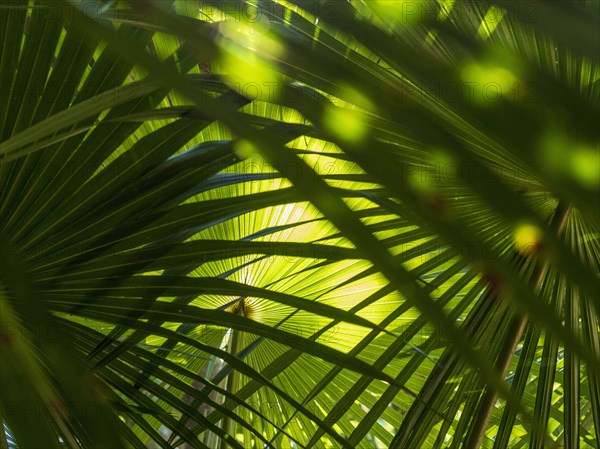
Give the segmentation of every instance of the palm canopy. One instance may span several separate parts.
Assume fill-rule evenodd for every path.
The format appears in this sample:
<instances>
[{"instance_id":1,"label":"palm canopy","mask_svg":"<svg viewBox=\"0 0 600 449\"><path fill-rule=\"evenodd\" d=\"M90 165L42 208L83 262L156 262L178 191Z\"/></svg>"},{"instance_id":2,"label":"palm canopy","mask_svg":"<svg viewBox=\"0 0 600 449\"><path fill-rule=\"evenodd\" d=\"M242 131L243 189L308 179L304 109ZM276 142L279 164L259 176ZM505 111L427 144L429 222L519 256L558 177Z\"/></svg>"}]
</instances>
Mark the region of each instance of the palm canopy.
<instances>
[{"instance_id":1,"label":"palm canopy","mask_svg":"<svg viewBox=\"0 0 600 449\"><path fill-rule=\"evenodd\" d=\"M7 0L1 4L0 186L2 346L0 448L271 448L598 447L600 422L598 261L599 128L598 7L587 2L343 1L88 1L74 2Z\"/></svg>"}]
</instances>

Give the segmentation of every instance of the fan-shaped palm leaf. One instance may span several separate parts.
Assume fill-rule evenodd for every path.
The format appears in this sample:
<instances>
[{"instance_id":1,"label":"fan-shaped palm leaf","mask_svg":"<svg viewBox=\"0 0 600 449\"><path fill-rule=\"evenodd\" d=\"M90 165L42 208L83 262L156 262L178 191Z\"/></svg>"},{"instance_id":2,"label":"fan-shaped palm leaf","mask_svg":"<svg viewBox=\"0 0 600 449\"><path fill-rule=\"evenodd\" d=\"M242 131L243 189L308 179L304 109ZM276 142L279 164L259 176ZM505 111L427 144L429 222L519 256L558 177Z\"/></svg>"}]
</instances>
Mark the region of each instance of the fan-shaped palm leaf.
<instances>
[{"instance_id":1,"label":"fan-shaped palm leaf","mask_svg":"<svg viewBox=\"0 0 600 449\"><path fill-rule=\"evenodd\" d=\"M0 5L2 102L0 107L1 353L1 448L277 448L598 447L600 420L600 346L598 316L599 71L598 7L581 2L354 1L135 1L7 1Z\"/></svg>"}]
</instances>

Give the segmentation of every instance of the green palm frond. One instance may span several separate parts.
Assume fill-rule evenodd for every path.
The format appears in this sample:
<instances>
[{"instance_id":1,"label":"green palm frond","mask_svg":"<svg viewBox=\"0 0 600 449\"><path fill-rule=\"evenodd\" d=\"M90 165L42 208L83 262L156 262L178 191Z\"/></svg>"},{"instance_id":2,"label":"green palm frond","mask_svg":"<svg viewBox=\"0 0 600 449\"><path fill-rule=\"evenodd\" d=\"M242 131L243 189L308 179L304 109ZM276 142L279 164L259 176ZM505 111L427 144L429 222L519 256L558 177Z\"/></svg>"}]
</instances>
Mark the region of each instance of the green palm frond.
<instances>
[{"instance_id":1,"label":"green palm frond","mask_svg":"<svg viewBox=\"0 0 600 449\"><path fill-rule=\"evenodd\" d=\"M80 448L441 448L598 447L600 423L600 329L598 319L600 143L598 4L582 1L367 1L98 1L5 0L0 6L1 53L0 160L1 449Z\"/></svg>"}]
</instances>

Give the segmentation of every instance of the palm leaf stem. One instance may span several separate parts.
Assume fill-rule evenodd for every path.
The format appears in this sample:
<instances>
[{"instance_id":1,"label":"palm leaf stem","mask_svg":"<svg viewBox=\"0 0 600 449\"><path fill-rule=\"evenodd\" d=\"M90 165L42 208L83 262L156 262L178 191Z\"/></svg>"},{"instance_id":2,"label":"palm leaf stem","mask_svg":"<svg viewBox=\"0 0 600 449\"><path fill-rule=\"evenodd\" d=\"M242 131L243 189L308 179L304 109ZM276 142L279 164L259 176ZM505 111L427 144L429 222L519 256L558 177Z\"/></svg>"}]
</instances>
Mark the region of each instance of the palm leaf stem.
<instances>
[{"instance_id":1,"label":"palm leaf stem","mask_svg":"<svg viewBox=\"0 0 600 449\"><path fill-rule=\"evenodd\" d=\"M520 314L514 317L507 334L507 338L502 347L496 362L496 371L501 374L501 378L505 378L514 355L518 344L522 337L528 321L528 315ZM477 417L472 429L465 442L463 448L476 448L481 447L483 437L492 413L493 407L496 402L497 396L496 390L487 386L485 393L476 415ZM570 208L564 201L559 201L554 214L550 227L559 237L567 221ZM549 267L549 262L538 260L533 270L531 277L534 291L538 294Z\"/></svg>"}]
</instances>

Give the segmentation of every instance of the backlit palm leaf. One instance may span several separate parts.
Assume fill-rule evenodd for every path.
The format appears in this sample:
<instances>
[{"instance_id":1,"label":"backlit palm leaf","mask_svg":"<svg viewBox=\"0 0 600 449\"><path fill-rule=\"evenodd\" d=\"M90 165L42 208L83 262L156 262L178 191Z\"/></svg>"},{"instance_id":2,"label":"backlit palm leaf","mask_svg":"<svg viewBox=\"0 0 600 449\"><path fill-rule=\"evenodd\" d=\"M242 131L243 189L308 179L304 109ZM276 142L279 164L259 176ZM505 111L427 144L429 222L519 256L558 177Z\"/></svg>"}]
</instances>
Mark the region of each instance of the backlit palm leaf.
<instances>
[{"instance_id":1,"label":"backlit palm leaf","mask_svg":"<svg viewBox=\"0 0 600 449\"><path fill-rule=\"evenodd\" d=\"M0 5L2 33L0 183L2 346L2 448L243 448L598 447L600 423L600 347L598 320L599 217L598 78L597 4L573 2L354 1L350 2L40 1L9 0Z\"/></svg>"}]
</instances>

